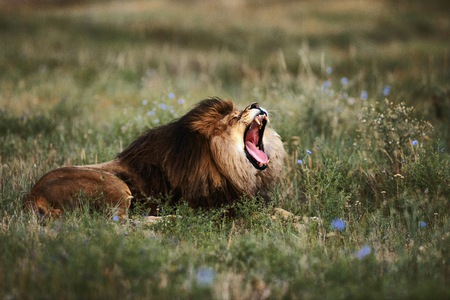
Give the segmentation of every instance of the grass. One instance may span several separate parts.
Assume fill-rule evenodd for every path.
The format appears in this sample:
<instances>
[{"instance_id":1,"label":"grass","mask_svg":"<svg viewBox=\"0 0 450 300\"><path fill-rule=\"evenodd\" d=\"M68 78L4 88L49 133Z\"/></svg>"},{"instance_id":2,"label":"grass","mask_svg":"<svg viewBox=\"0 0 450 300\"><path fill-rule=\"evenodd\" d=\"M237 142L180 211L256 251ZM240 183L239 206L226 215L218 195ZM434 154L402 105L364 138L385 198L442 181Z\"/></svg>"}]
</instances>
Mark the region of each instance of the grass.
<instances>
[{"instance_id":1,"label":"grass","mask_svg":"<svg viewBox=\"0 0 450 300\"><path fill-rule=\"evenodd\" d=\"M26 6L0 5L0 202L0 299L94 298L197 298L244 299L287 298L442 299L450 297L449 148L450 87L447 2L350 1L329 2L249 1L232 4L227 2L73 1L68 5L58 5L58 0L38 6L31 1ZM59 166L100 162L111 159L142 131L181 116L198 100L214 95L233 98L241 108L255 99L270 111L272 124L282 136L288 153L282 181L274 194L273 203L300 216L300 223L270 217L269 209L251 198L238 205L240 214L235 220L222 220L220 211L192 211L188 207L166 208L165 213L178 213L182 218L151 226L141 222L137 211L127 224L119 224L103 215L80 210L41 226L20 208L23 197L44 173Z\"/></svg>"}]
</instances>

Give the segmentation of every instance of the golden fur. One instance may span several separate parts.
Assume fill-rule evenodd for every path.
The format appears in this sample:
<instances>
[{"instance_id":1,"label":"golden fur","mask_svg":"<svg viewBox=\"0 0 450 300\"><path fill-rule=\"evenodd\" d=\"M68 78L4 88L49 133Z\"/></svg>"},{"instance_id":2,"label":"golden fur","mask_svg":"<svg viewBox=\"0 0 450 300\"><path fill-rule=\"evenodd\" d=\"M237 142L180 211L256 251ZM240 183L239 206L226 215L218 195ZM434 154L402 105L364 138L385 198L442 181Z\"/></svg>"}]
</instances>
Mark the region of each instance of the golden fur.
<instances>
[{"instance_id":1,"label":"golden fur","mask_svg":"<svg viewBox=\"0 0 450 300\"><path fill-rule=\"evenodd\" d=\"M242 110L237 110L232 101L213 98L198 103L194 108L181 118L168 124L149 130L132 143L113 160L102 164L59 168L44 175L32 189L24 201L25 206L35 211L42 216L58 216L65 210L79 206L80 195L85 195L94 208L107 206L115 208L114 213L125 219L131 203L145 203L152 214L156 214L157 203L156 199L165 199L173 205L183 199L192 207L215 207L231 204L243 196L261 196L267 199L281 172L285 153L280 137L267 125L268 119L267 112L255 103Z\"/></svg>"}]
</instances>

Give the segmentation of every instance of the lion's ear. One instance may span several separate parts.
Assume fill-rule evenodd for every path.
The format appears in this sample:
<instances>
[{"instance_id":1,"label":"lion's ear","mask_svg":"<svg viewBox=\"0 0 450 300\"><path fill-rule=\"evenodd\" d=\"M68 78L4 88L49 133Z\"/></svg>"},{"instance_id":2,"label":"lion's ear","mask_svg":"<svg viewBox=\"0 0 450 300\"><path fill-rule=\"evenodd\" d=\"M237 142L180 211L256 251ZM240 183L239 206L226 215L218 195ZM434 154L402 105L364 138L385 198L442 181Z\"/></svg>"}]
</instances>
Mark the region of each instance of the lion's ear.
<instances>
[{"instance_id":1,"label":"lion's ear","mask_svg":"<svg viewBox=\"0 0 450 300\"><path fill-rule=\"evenodd\" d=\"M219 135L226 130L226 124L222 123L223 116L219 114L213 115L205 115L203 118L194 120L189 124L191 130L199 133L207 138L209 138L215 135Z\"/></svg>"},{"instance_id":2,"label":"lion's ear","mask_svg":"<svg viewBox=\"0 0 450 300\"><path fill-rule=\"evenodd\" d=\"M218 98L210 98L212 99L207 99L197 104L198 105L187 114L187 124L191 130L199 133L208 138L213 136L219 134L226 129L226 125L222 122L222 119L234 111L234 105L232 101L228 100L222 100Z\"/></svg>"}]
</instances>

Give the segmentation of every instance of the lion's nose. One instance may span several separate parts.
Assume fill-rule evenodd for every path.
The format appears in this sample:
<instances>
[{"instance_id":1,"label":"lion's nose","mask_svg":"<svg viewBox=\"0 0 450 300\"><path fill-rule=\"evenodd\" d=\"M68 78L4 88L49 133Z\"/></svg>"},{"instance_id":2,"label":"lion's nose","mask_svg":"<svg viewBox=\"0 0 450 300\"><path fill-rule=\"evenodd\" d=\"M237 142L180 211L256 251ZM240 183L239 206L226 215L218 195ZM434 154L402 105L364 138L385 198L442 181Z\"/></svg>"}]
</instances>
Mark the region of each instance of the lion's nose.
<instances>
[{"instance_id":1,"label":"lion's nose","mask_svg":"<svg viewBox=\"0 0 450 300\"><path fill-rule=\"evenodd\" d=\"M259 109L260 108L258 104L258 103L255 102L251 104L249 108L250 109Z\"/></svg>"},{"instance_id":2,"label":"lion's nose","mask_svg":"<svg viewBox=\"0 0 450 300\"><path fill-rule=\"evenodd\" d=\"M259 111L258 115L268 115L267 111L260 107L258 103L256 102L253 103L246 107L245 111L249 111L253 109L258 109Z\"/></svg>"}]
</instances>

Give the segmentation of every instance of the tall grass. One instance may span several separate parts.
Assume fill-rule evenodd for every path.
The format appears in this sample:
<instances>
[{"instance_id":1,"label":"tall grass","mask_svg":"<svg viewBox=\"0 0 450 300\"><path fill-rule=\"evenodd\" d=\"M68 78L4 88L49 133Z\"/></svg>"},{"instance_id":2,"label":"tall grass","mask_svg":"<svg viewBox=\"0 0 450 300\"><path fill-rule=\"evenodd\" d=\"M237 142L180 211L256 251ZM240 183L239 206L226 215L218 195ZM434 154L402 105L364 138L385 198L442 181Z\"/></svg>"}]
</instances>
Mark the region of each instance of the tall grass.
<instances>
[{"instance_id":1,"label":"tall grass","mask_svg":"<svg viewBox=\"0 0 450 300\"><path fill-rule=\"evenodd\" d=\"M279 1L207 2L98 1L58 6L37 6L31 1L28 6L0 5L0 223L0 299L57 298L164 298L264 299L269 298L425 298L441 299L450 297L449 248L449 120L448 25L445 0L430 3L386 1L292 2ZM233 98L240 107L256 100L270 112L272 125L281 134L288 152L282 181L274 193L272 205L282 207L299 216L298 220L284 220L253 198L237 203L237 219L222 219L223 211L193 211L185 205L164 208L164 213L182 216L151 226L144 222L137 208L126 224L120 224L102 214L79 210L41 225L20 207L23 197L44 173L59 166L101 162L112 158L144 130L165 123L184 114L197 101L212 95Z\"/></svg>"}]
</instances>

